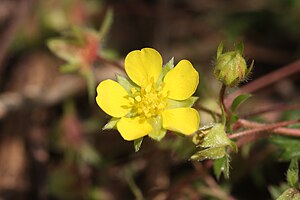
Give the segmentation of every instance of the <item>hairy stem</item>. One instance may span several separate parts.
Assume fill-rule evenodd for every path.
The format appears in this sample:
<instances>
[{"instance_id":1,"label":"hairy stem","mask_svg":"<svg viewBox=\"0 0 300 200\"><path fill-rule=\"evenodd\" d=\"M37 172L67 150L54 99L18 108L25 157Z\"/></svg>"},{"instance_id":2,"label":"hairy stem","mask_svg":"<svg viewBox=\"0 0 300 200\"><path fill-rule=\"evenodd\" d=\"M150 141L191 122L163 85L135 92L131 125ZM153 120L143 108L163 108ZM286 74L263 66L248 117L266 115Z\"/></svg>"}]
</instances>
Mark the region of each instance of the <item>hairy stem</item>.
<instances>
[{"instance_id":1,"label":"hairy stem","mask_svg":"<svg viewBox=\"0 0 300 200\"><path fill-rule=\"evenodd\" d=\"M254 125L252 123L253 129L243 131L229 135L228 137L231 139L237 138L250 135L260 133L258 132L270 131L274 132L274 128L275 130L281 127L287 126L293 124L299 123L300 121L300 119L296 119L298 120L293 120L281 122L276 123L272 124L259 125L255 125L255 128ZM288 132L286 132L281 130L281 132L275 131L275 133L282 135L286 135L291 136L291 134ZM300 132L298 129L294 129L297 131L299 131L299 133L293 134L292 136L296 136L300 137Z\"/></svg>"},{"instance_id":2,"label":"hairy stem","mask_svg":"<svg viewBox=\"0 0 300 200\"><path fill-rule=\"evenodd\" d=\"M281 125L283 126L272 129L268 130L276 134L283 135L291 136L300 137L300 129L286 128L282 127L287 125ZM257 128L264 126L267 126L268 124L261 123L255 122L248 120L240 118L237 123L234 124L238 127ZM212 113L218 116L221 116L221 114L210 109L206 108L202 106L197 106L198 109L202 111L206 112L210 114ZM232 135L234 135L233 133Z\"/></svg>"},{"instance_id":3,"label":"hairy stem","mask_svg":"<svg viewBox=\"0 0 300 200\"><path fill-rule=\"evenodd\" d=\"M277 112L291 110L295 110L300 109L300 104L289 105L283 104L276 104L278 105L273 105L262 109L260 110L249 113L242 116L244 118L246 118L262 114L270 112Z\"/></svg>"},{"instance_id":4,"label":"hairy stem","mask_svg":"<svg viewBox=\"0 0 300 200\"><path fill-rule=\"evenodd\" d=\"M235 92L229 95L226 99L226 105L229 105L235 97L241 94L246 93L250 93L261 89L267 86L277 82L289 76L300 72L300 60L298 60L285 66L275 71L261 77L240 88Z\"/></svg>"}]
</instances>

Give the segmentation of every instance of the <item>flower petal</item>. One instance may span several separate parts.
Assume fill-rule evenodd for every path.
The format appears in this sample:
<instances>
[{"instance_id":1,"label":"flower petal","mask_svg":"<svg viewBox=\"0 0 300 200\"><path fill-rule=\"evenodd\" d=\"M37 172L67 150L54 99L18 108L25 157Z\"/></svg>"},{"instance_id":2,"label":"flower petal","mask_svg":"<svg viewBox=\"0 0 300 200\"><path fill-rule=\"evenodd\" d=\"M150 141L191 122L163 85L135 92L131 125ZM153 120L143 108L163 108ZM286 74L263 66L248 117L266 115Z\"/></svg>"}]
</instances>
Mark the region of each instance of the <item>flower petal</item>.
<instances>
[{"instance_id":1,"label":"flower petal","mask_svg":"<svg viewBox=\"0 0 300 200\"><path fill-rule=\"evenodd\" d=\"M145 119L141 119L140 117L130 118L126 118L124 117L120 119L120 120L117 124L117 128L123 138L128 141L134 140L142 137L146 135L152 131L152 127L151 126Z\"/></svg>"},{"instance_id":2,"label":"flower petal","mask_svg":"<svg viewBox=\"0 0 300 200\"><path fill-rule=\"evenodd\" d=\"M125 68L126 72L132 81L136 83L137 85L142 86L142 85L148 83L152 77L155 83L158 79L162 70L162 58L160 54L155 49L149 48L144 48L141 50L136 50L131 52L126 56L125 61Z\"/></svg>"},{"instance_id":3,"label":"flower petal","mask_svg":"<svg viewBox=\"0 0 300 200\"><path fill-rule=\"evenodd\" d=\"M164 79L165 86L164 89L165 92L168 92L168 98L176 100L184 100L192 96L193 93L195 92L199 82L199 76L198 72L194 69L193 65L187 60L181 60L174 68L167 73Z\"/></svg>"},{"instance_id":4,"label":"flower petal","mask_svg":"<svg viewBox=\"0 0 300 200\"><path fill-rule=\"evenodd\" d=\"M164 110L162 114L163 128L173 131L179 132L185 134L185 135L189 135L195 132L198 128L200 121L200 117L198 111L192 108L175 108L177 109Z\"/></svg>"},{"instance_id":5,"label":"flower petal","mask_svg":"<svg viewBox=\"0 0 300 200\"><path fill-rule=\"evenodd\" d=\"M118 83L112 80L108 79L108 80L103 81L98 85L97 90L98 96L97 94L96 101L98 105L103 111L112 116L118 118L125 116L130 110L131 108L129 99L127 98L128 94L126 90Z\"/></svg>"}]
</instances>

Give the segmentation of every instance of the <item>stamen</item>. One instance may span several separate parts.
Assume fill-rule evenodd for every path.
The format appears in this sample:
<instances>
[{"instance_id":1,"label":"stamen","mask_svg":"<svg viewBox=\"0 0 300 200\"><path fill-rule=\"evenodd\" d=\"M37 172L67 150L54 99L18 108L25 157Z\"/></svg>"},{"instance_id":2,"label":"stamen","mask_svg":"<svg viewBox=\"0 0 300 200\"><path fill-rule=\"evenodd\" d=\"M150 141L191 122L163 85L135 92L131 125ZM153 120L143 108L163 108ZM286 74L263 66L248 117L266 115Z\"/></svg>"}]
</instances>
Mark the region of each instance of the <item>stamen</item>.
<instances>
[{"instance_id":1,"label":"stamen","mask_svg":"<svg viewBox=\"0 0 300 200\"><path fill-rule=\"evenodd\" d=\"M131 93L134 94L137 92L137 89L134 87L131 88Z\"/></svg>"},{"instance_id":2,"label":"stamen","mask_svg":"<svg viewBox=\"0 0 300 200\"><path fill-rule=\"evenodd\" d=\"M131 91L134 96L134 100L133 98L131 98L134 102L132 106L133 108L132 112L134 116L138 116L142 118L149 118L154 117L160 114L165 109L167 102L166 104L166 99L167 95L163 94L162 90L163 90L164 85L162 84L157 87L154 82L154 81L153 77L148 84L144 86L141 87L140 91L139 91L135 88L131 88Z\"/></svg>"},{"instance_id":3,"label":"stamen","mask_svg":"<svg viewBox=\"0 0 300 200\"><path fill-rule=\"evenodd\" d=\"M137 96L136 95L135 100L139 102L142 100L141 97L142 96Z\"/></svg>"}]
</instances>

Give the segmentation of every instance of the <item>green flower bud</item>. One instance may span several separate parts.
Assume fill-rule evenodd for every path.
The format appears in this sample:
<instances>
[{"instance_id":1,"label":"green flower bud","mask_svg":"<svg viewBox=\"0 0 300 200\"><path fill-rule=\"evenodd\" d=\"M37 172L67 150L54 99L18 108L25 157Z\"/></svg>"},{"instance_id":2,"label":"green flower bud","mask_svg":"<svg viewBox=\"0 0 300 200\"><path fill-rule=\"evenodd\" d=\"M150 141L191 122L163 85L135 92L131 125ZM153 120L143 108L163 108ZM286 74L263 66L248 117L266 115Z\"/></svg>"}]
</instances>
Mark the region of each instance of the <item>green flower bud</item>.
<instances>
[{"instance_id":1,"label":"green flower bud","mask_svg":"<svg viewBox=\"0 0 300 200\"><path fill-rule=\"evenodd\" d=\"M238 45L236 50L223 53L222 54L223 48L223 44L221 43L218 48L217 53L217 60L216 65L214 70L214 74L217 79L222 82L227 86L233 87L235 86L245 79L251 70L253 66L253 61L249 69L248 70L247 65L245 60L242 55L243 53L243 44Z\"/></svg>"}]
</instances>

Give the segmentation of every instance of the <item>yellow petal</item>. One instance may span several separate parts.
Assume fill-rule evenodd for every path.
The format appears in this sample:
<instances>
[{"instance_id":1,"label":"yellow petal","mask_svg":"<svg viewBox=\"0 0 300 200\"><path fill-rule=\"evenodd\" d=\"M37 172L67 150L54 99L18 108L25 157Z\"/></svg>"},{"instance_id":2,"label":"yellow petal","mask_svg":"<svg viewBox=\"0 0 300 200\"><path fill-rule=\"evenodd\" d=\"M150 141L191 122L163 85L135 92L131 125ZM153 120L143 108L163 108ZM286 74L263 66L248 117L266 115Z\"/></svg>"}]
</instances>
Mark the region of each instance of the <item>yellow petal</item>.
<instances>
[{"instance_id":1,"label":"yellow petal","mask_svg":"<svg viewBox=\"0 0 300 200\"><path fill-rule=\"evenodd\" d=\"M120 119L120 120L117 124L117 128L121 135L125 140L130 141L140 138L146 135L152 131L152 127L151 126L145 119L141 119L140 117L130 118L126 118L124 117Z\"/></svg>"},{"instance_id":2,"label":"yellow petal","mask_svg":"<svg viewBox=\"0 0 300 200\"><path fill-rule=\"evenodd\" d=\"M164 92L168 92L168 98L176 100L184 100L192 96L193 93L195 92L199 82L199 76L198 72L194 69L193 65L187 60L181 60L174 68L167 73L164 79L165 86L164 88Z\"/></svg>"},{"instance_id":3,"label":"yellow petal","mask_svg":"<svg viewBox=\"0 0 300 200\"><path fill-rule=\"evenodd\" d=\"M162 114L163 128L173 131L179 132L188 135L193 133L198 129L200 121L200 117L198 111L192 108L175 108L177 109L164 110Z\"/></svg>"},{"instance_id":4,"label":"yellow petal","mask_svg":"<svg viewBox=\"0 0 300 200\"><path fill-rule=\"evenodd\" d=\"M98 85L97 90L97 94L96 101L99 106L103 111L112 116L118 118L125 116L130 110L131 108L129 99L127 98L128 94L126 90L118 83L112 80L108 79L108 80L103 81Z\"/></svg>"},{"instance_id":5,"label":"yellow petal","mask_svg":"<svg viewBox=\"0 0 300 200\"><path fill-rule=\"evenodd\" d=\"M141 86L148 83L151 79L152 77L154 82L156 82L159 77L162 70L162 58L160 54L155 49L149 48L144 48L141 50L136 50L131 52L126 56L125 61L125 68L126 72L132 81L136 83L137 85Z\"/></svg>"}]
</instances>

